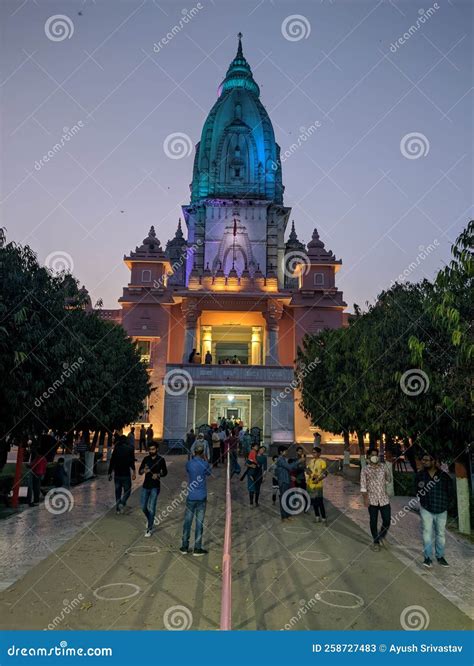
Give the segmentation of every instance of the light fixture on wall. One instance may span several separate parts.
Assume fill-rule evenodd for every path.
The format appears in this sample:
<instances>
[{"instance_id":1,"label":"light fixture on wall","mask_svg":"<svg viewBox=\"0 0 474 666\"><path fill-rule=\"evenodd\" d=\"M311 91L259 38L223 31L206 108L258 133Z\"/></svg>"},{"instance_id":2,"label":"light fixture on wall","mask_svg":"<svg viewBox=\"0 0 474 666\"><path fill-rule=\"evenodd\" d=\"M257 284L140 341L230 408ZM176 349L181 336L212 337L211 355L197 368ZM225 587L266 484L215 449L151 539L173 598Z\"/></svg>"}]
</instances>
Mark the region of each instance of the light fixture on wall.
<instances>
[{"instance_id":1,"label":"light fixture on wall","mask_svg":"<svg viewBox=\"0 0 474 666\"><path fill-rule=\"evenodd\" d=\"M236 397L232 394L228 394L227 396L227 400L230 402L233 402L235 398Z\"/></svg>"}]
</instances>

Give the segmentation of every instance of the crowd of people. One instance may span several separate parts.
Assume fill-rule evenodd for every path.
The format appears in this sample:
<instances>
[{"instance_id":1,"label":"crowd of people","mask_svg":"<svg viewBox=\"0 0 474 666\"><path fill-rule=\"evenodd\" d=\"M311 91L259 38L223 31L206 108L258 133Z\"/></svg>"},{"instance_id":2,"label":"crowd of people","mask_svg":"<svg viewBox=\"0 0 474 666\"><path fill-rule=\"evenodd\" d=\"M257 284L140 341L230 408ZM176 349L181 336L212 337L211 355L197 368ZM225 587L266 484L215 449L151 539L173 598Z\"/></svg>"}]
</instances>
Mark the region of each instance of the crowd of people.
<instances>
[{"instance_id":1,"label":"crowd of people","mask_svg":"<svg viewBox=\"0 0 474 666\"><path fill-rule=\"evenodd\" d=\"M323 489L328 473L327 463L322 457L320 438L316 437L311 454L307 454L302 446L296 447L296 457L289 457L290 447L280 445L270 464L266 447L258 440L253 440L248 430L233 421L220 418L220 423L197 435L191 429L186 437L188 487L180 552L184 554L188 553L193 520L195 524L194 555L199 556L207 553L202 544L207 500L207 479L212 473L212 468L229 460L231 476L246 482L250 508L259 508L261 500L261 489L265 478L271 479L271 500L273 505L278 504L282 522L291 521L299 512L307 512L313 507L315 522L328 525ZM445 532L448 506L452 492L451 478L431 455L425 453L421 460L422 467L416 475L416 493L420 502L420 511L424 557L423 566L432 567L433 538L436 561L443 567L449 566L445 558ZM391 498L394 494L392 466L383 459L377 448L371 446L361 467L360 490L369 518L369 527L372 538L371 548L375 552L387 547L386 537L391 525ZM138 469L138 474L144 476L141 498L141 506L147 520L145 538L152 535L161 479L167 474L166 461L159 455L155 442L147 443L147 452ZM135 465L135 449L130 440L123 435L116 444L110 461L109 474L115 474L116 513L122 513L130 495L132 479L136 478ZM243 466L239 462L239 456L243 458Z\"/></svg>"},{"instance_id":2,"label":"crowd of people","mask_svg":"<svg viewBox=\"0 0 474 666\"><path fill-rule=\"evenodd\" d=\"M296 447L296 457L289 457L289 447L281 445L271 459L259 436L252 433L237 420L221 417L216 424L197 434L191 428L186 437L188 484L181 553L189 552L190 531L195 521L194 555L203 555L207 552L202 545L207 496L207 479L215 468L229 460L231 478L236 477L246 482L249 506L256 509L260 506L262 485L267 477L271 486L271 501L274 506L278 503L281 521L291 521L299 512L307 512L313 507L315 521L328 525L323 490L328 471L327 462L322 458L321 437L316 433L311 455L300 446ZM120 430L115 431L108 469L109 480L114 480L116 514L124 513L132 488L132 481L137 478L137 451L145 454L138 467L138 475L143 478L140 501L146 520L145 537L150 537L153 531L161 480L168 473L165 458L159 454L152 426L131 427L127 435ZM440 566L449 566L445 558L445 537L448 509L453 493L452 479L439 461L428 453L423 453L415 475L415 493L419 501L424 560L422 565L431 569L435 557ZM387 537L392 521L391 499L394 494L392 455L382 456L377 448L372 445L362 461L360 477L360 492L368 514L368 524L372 539L371 549L375 552L387 547ZM28 468L28 503L37 507L44 492L42 488L48 465L58 454L72 451L64 435L45 430L41 435L29 438L24 451L24 461ZM70 484L64 456L60 455L56 459L50 485L57 489ZM79 459L91 448L89 432L73 432L72 449Z\"/></svg>"},{"instance_id":3,"label":"crowd of people","mask_svg":"<svg viewBox=\"0 0 474 666\"><path fill-rule=\"evenodd\" d=\"M219 358L217 362L218 365L240 365L242 362L237 355L230 356L232 357ZM198 364L202 364L202 357L200 351L193 348L188 358L188 363ZM204 356L204 363L208 365L213 364L213 357L211 352L207 351Z\"/></svg>"}]
</instances>

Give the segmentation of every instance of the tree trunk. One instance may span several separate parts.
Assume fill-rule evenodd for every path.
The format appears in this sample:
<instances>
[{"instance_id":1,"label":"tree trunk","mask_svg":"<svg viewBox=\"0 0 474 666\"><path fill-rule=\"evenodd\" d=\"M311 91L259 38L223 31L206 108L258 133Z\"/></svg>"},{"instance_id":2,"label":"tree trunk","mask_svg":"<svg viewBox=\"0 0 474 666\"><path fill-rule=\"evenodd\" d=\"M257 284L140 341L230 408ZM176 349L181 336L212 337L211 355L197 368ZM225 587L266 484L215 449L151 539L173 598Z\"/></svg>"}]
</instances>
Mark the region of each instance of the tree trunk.
<instances>
[{"instance_id":1,"label":"tree trunk","mask_svg":"<svg viewBox=\"0 0 474 666\"><path fill-rule=\"evenodd\" d=\"M343 433L344 443L344 452L343 465L345 466L349 466L350 464L350 435L348 431L344 431Z\"/></svg>"},{"instance_id":2,"label":"tree trunk","mask_svg":"<svg viewBox=\"0 0 474 666\"><path fill-rule=\"evenodd\" d=\"M357 431L357 434L359 450L361 468L365 466L366 462L366 461L364 435L365 434L361 431Z\"/></svg>"},{"instance_id":3,"label":"tree trunk","mask_svg":"<svg viewBox=\"0 0 474 666\"><path fill-rule=\"evenodd\" d=\"M470 501L468 465L466 463L466 456L462 455L455 463L456 485L458 524L458 528L461 533L466 534L471 534L470 513Z\"/></svg>"}]
</instances>

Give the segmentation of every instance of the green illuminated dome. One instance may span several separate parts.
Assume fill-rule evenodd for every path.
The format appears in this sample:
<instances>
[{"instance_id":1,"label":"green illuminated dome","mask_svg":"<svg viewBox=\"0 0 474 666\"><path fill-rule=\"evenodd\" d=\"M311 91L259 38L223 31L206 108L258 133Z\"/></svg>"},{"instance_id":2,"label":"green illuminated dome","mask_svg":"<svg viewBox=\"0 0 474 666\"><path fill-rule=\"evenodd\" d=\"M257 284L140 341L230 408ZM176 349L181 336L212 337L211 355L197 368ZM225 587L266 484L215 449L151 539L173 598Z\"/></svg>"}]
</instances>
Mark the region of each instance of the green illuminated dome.
<instances>
[{"instance_id":1,"label":"green illuminated dome","mask_svg":"<svg viewBox=\"0 0 474 666\"><path fill-rule=\"evenodd\" d=\"M271 121L259 98L260 90L253 78L251 68L243 55L241 37L239 32L238 50L218 91L218 97L203 126L201 141L197 144L191 188L191 203L208 198L236 198L263 199L283 204L283 190L279 147L276 141Z\"/></svg>"}]
</instances>

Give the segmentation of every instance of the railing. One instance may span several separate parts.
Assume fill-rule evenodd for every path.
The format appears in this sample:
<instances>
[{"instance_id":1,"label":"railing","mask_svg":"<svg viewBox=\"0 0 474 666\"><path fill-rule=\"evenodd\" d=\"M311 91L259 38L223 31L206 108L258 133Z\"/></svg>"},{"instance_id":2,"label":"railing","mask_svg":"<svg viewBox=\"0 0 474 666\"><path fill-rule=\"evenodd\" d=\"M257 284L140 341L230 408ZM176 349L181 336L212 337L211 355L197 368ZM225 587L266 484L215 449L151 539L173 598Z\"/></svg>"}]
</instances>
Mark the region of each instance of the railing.
<instances>
[{"instance_id":1,"label":"railing","mask_svg":"<svg viewBox=\"0 0 474 666\"><path fill-rule=\"evenodd\" d=\"M231 630L232 601L231 550L232 511L231 500L230 465L230 454L227 457L226 482L225 524L223 553L222 566L222 580L221 607L220 630Z\"/></svg>"},{"instance_id":2,"label":"railing","mask_svg":"<svg viewBox=\"0 0 474 666\"><path fill-rule=\"evenodd\" d=\"M290 366L270 365L223 365L189 364L167 364L166 369L165 384L168 376L173 377L175 373L171 374L172 370L181 369L191 377L194 386L243 386L247 387L256 386L283 387L291 384L294 379L294 368Z\"/></svg>"}]
</instances>

